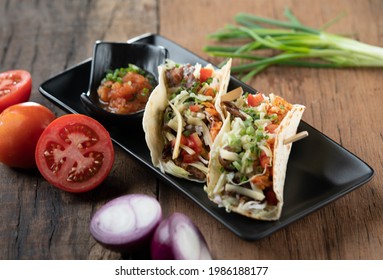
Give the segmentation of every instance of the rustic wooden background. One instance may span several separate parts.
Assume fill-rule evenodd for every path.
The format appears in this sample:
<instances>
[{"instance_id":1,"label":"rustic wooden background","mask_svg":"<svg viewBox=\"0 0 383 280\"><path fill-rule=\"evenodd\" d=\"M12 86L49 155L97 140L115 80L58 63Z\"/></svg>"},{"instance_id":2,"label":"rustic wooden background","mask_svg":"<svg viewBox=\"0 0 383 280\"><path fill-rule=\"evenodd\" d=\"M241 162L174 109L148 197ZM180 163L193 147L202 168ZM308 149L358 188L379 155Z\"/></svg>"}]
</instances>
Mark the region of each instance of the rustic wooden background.
<instances>
[{"instance_id":1,"label":"rustic wooden background","mask_svg":"<svg viewBox=\"0 0 383 280\"><path fill-rule=\"evenodd\" d=\"M82 195L74 195L58 190L47 183L36 170L24 171L12 169L0 164L0 259L102 259L145 258L145 255L122 255L105 249L95 242L88 230L89 221L93 212L111 198L127 193L147 193L160 199L165 215L177 211L190 216L203 233L215 259L383 259L383 189L383 141L382 108L383 94L382 69L314 69L273 67L256 77L250 84L261 91L278 93L287 99L307 106L304 120L343 146L363 159L375 169L375 176L368 184L264 239L254 242L247 242L239 238L178 192L166 185L160 183L140 165L117 147L115 164L109 178L96 190ZM0 71L16 68L24 68L32 72L33 86L31 100L44 104L55 112L58 116L66 113L45 99L38 91L39 84L51 77L91 56L93 44L96 40L124 41L144 33L158 33L176 42L206 59L217 62L202 51L202 47L210 43L205 36L233 21L234 15L239 12L248 12L267 17L283 18L284 7L290 7L298 18L310 26L319 27L345 10L348 15L328 31L350 35L366 43L383 46L383 0L325 0L321 1L291 0L238 0L232 1L210 0L151 0L135 1L131 0L57 1L0 0Z\"/></svg>"}]
</instances>

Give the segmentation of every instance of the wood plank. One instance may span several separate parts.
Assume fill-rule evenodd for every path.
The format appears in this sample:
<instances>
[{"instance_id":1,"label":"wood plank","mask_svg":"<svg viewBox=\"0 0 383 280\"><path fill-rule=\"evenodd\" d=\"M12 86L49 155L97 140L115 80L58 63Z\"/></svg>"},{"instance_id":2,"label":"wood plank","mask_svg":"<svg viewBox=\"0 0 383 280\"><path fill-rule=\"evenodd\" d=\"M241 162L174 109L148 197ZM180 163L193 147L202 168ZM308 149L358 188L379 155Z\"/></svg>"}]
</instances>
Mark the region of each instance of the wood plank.
<instances>
[{"instance_id":1,"label":"wood plank","mask_svg":"<svg viewBox=\"0 0 383 280\"><path fill-rule=\"evenodd\" d=\"M375 170L374 179L366 185L266 238L255 242L250 242L242 240L179 192L166 184L160 183L143 167L117 147L114 167L108 179L98 189L82 195L69 194L55 188L42 179L37 170L27 171L12 169L0 164L0 218L0 259L99 259L148 258L147 254L120 254L105 249L94 241L88 230L89 221L94 211L113 198L126 193L145 193L159 198L165 215L180 211L191 217L204 235L215 259L383 259L383 206L382 202L383 191L380 185L383 180L383 134L380 120L383 115L381 108L383 85L381 81L383 69L311 69L288 67L271 67L248 83L264 93L274 92L295 103L305 104L307 108L303 118L307 122L369 163ZM242 0L230 1L212 0L178 1L160 0L127 1L109 0L83 1L41 1L0 1L0 71L15 68L23 68L32 72L33 86L31 100L44 104L59 116L65 113L38 93L38 86L48 78L84 60L91 56L93 43L97 40L123 41L147 32L158 33L178 43L215 64L219 63L220 59L209 57L202 49L205 45L214 43L205 37L228 23L234 23L233 16L239 12L253 13L261 16L284 19L283 8L290 7L301 21L317 28L344 11L348 14L338 23L331 27L328 31L349 34L362 41L383 47L383 2L379 0L329 0L317 1L281 0Z\"/></svg>"}]
</instances>

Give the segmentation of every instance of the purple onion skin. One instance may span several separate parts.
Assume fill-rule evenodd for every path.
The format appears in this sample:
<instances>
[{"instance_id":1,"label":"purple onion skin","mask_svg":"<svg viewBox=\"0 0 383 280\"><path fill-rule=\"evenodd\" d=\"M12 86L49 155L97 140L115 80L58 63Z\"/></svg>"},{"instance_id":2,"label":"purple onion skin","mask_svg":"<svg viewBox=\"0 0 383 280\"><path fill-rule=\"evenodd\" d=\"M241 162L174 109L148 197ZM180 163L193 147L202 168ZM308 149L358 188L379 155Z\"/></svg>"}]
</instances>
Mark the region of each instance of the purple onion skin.
<instances>
[{"instance_id":1,"label":"purple onion skin","mask_svg":"<svg viewBox=\"0 0 383 280\"><path fill-rule=\"evenodd\" d=\"M151 242L151 258L154 260L174 260L175 258L172 248L171 243L171 239L167 237L169 237L169 219L164 219L159 225L155 231Z\"/></svg>"},{"instance_id":2,"label":"purple onion skin","mask_svg":"<svg viewBox=\"0 0 383 280\"><path fill-rule=\"evenodd\" d=\"M194 259L212 259L205 239L202 234L189 217L181 213L176 212L160 223L153 236L151 246L151 258L154 260L181 260L190 259L184 253L181 247L187 244L180 244L178 238L181 233L179 231L179 226L182 225L187 226L189 231L191 230L195 234L194 239L197 238L200 246L192 247L192 250L196 250L197 255Z\"/></svg>"}]
</instances>

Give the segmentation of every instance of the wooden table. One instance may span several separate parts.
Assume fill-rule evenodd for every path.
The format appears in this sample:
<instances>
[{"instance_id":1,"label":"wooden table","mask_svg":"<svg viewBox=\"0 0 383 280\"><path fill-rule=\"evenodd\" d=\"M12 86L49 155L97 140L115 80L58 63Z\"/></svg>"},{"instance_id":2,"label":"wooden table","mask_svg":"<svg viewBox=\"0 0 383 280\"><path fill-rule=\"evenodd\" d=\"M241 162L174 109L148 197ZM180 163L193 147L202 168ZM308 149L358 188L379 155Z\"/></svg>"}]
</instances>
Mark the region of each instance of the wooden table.
<instances>
[{"instance_id":1,"label":"wooden table","mask_svg":"<svg viewBox=\"0 0 383 280\"><path fill-rule=\"evenodd\" d=\"M383 191L381 187L383 180L383 129L382 120L383 69L316 69L272 67L248 83L261 91L278 93L287 99L308 106L303 119L347 149L365 160L375 171L375 176L369 183L268 237L255 242L250 242L242 240L175 189L158 182L155 177L117 146L114 167L108 178L98 189L80 196L61 191L47 183L36 170L26 171L12 169L0 164L0 259L105 259L142 258L140 255L122 255L105 249L95 242L88 229L90 219L95 210L112 198L124 194L141 192L157 197L163 206L164 216L177 211L190 216L203 233L215 259L383 259ZM354 35L358 39L370 44L383 46L383 2L379 0L334 0L314 1L292 0L239 0L231 1L211 0L179 1L161 0L126 1L112 0L74 1L32 1L0 0L0 71L21 67L32 72L33 88L31 100L44 104L58 115L67 114L39 94L38 87L42 82L91 56L93 44L96 40L123 41L147 32L160 34L213 62L218 62L202 51L202 47L211 42L206 39L206 35L233 21L234 15L239 12L248 12L263 16L283 19L284 8L289 6L304 23L317 28L345 10L347 16L330 28L331 32Z\"/></svg>"}]
</instances>

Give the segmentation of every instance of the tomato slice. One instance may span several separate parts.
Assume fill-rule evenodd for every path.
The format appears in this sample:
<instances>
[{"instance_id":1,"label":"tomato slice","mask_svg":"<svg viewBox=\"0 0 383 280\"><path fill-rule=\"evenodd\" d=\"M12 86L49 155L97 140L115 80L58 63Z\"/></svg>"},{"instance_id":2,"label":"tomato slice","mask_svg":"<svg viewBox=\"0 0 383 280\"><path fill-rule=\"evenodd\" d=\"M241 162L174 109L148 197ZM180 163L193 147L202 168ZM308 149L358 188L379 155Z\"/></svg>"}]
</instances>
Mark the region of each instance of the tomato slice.
<instances>
[{"instance_id":1,"label":"tomato slice","mask_svg":"<svg viewBox=\"0 0 383 280\"><path fill-rule=\"evenodd\" d=\"M199 155L196 153L191 155L186 153L183 154L182 162L185 163L192 163L198 161L198 159Z\"/></svg>"},{"instance_id":2,"label":"tomato slice","mask_svg":"<svg viewBox=\"0 0 383 280\"><path fill-rule=\"evenodd\" d=\"M200 107L200 106L196 104L194 105L189 105L189 109L193 112L199 112L201 108Z\"/></svg>"},{"instance_id":3,"label":"tomato slice","mask_svg":"<svg viewBox=\"0 0 383 280\"><path fill-rule=\"evenodd\" d=\"M31 76L29 72L24 70L10 70L5 72L0 73L0 112L1 112L8 107L12 105L28 101L31 93L32 85L32 80Z\"/></svg>"},{"instance_id":4,"label":"tomato slice","mask_svg":"<svg viewBox=\"0 0 383 280\"><path fill-rule=\"evenodd\" d=\"M99 122L87 116L79 114L68 114L60 117L53 121L43 132L37 144L35 157L37 166L41 174L48 182L57 187L66 191L76 193L89 191L100 185L110 172L114 162L114 150L112 141L108 132Z\"/></svg>"}]
</instances>

